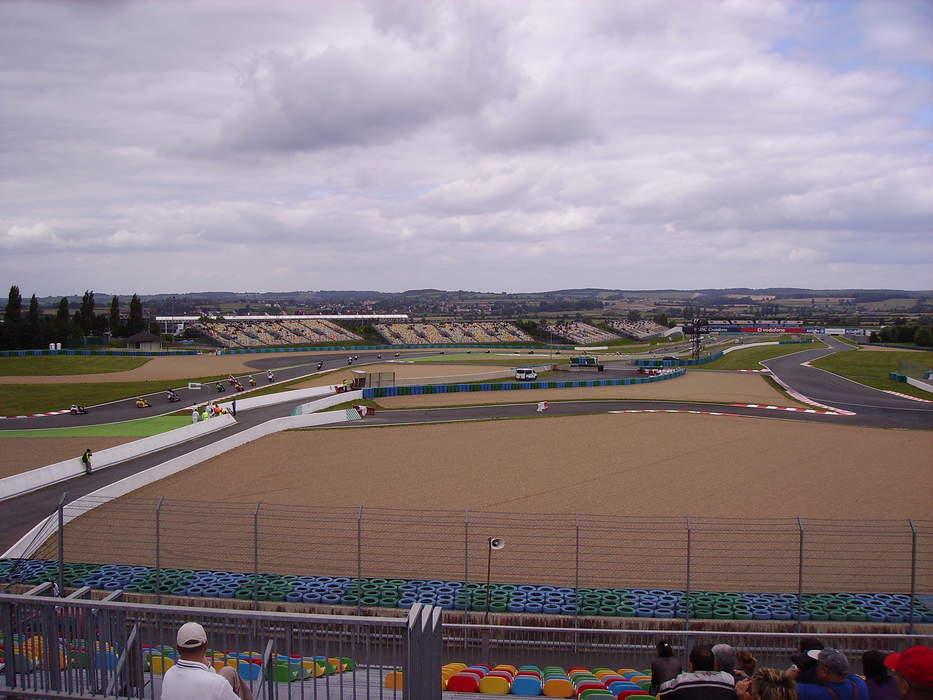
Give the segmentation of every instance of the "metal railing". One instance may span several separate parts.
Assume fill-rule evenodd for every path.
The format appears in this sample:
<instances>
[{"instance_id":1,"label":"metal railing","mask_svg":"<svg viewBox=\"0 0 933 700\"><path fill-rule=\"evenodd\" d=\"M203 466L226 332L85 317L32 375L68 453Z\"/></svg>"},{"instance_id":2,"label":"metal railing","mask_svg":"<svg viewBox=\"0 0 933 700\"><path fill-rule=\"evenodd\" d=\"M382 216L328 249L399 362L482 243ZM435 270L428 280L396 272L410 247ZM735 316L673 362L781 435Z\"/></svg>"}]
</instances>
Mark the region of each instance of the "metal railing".
<instances>
[{"instance_id":1,"label":"metal railing","mask_svg":"<svg viewBox=\"0 0 933 700\"><path fill-rule=\"evenodd\" d=\"M101 601L80 599L85 592L65 598L0 594L0 629L4 642L6 663L0 679L0 697L98 697L159 698L162 674L173 661L170 652L178 627L186 621L200 622L208 632L213 663L232 666L257 698L395 698L399 699L439 697L439 692L425 694L428 688L438 690L437 673L440 664L441 632L438 610L422 606L413 607L408 618L334 616L146 605L120 602L118 592ZM402 672L407 688L386 688L384 680L388 673ZM48 593L47 586L29 593Z\"/></svg>"},{"instance_id":2,"label":"metal railing","mask_svg":"<svg viewBox=\"0 0 933 700\"><path fill-rule=\"evenodd\" d=\"M908 595L912 610L921 597L933 594L933 520L838 520L800 518L734 518L504 513L212 502L124 497L95 507L31 549L34 558L76 563L154 566L158 582L161 569L217 570L256 575L262 573L363 578L451 580L508 584L532 584L584 589L614 588L807 594L828 593L878 593ZM93 499L87 496L59 507L49 518L51 532L67 513ZM503 537L508 545L488 559L488 537Z\"/></svg>"}]
</instances>

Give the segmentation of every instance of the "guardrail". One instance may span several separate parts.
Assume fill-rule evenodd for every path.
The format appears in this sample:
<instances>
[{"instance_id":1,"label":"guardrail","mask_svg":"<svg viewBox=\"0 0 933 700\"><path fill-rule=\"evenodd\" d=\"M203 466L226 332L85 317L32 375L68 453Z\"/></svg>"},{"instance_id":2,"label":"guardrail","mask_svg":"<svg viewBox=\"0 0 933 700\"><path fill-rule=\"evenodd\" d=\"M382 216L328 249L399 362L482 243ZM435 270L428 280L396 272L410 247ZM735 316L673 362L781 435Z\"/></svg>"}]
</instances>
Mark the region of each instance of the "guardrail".
<instances>
[{"instance_id":1,"label":"guardrail","mask_svg":"<svg viewBox=\"0 0 933 700\"><path fill-rule=\"evenodd\" d=\"M96 471L209 434L237 423L231 415L222 415L195 423L96 452L92 458L92 469ZM0 501L19 496L84 474L85 470L80 457L70 459L0 479Z\"/></svg>"},{"instance_id":2,"label":"guardrail","mask_svg":"<svg viewBox=\"0 0 933 700\"><path fill-rule=\"evenodd\" d=\"M135 604L120 601L120 591L103 600L83 600L81 595L66 598L0 594L0 629L6 642L6 663L1 676L0 695L67 698L116 697L159 699L164 672L175 663L174 642L177 630L185 622L198 622L206 629L210 648L228 650L212 652L209 660L217 667L231 666L257 698L321 697L334 698L384 697L440 700L439 673L442 635L439 609L428 606L413 607L406 618L340 616ZM384 689L384 679L389 673L404 678L404 689Z\"/></svg>"},{"instance_id":3,"label":"guardrail","mask_svg":"<svg viewBox=\"0 0 933 700\"><path fill-rule=\"evenodd\" d=\"M487 391L511 391L520 390L615 386L650 383L672 379L685 375L686 370L680 369L661 375L618 379L600 380L533 382L514 382L492 383L422 385L365 388L361 398L368 399L428 394L482 392Z\"/></svg>"},{"instance_id":4,"label":"guardrail","mask_svg":"<svg viewBox=\"0 0 933 700\"><path fill-rule=\"evenodd\" d=\"M164 350L160 351L126 350L57 350L35 349L33 350L8 350L0 351L0 357L56 356L140 356L145 357L183 355L195 355L200 354L198 350Z\"/></svg>"}]
</instances>

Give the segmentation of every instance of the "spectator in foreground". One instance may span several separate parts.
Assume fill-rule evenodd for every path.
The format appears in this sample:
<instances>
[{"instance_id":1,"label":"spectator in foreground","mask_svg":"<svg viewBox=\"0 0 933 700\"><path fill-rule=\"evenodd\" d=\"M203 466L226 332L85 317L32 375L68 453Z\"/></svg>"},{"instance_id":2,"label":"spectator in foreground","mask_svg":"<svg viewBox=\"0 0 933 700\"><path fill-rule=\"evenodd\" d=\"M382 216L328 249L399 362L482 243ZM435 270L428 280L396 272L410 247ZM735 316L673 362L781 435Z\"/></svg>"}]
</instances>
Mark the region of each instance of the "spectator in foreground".
<instances>
[{"instance_id":1,"label":"spectator in foreground","mask_svg":"<svg viewBox=\"0 0 933 700\"><path fill-rule=\"evenodd\" d=\"M661 640L656 644L657 658L651 662L651 685L649 690L649 694L656 695L661 685L675 678L682 670L680 660L674 657L674 652L671 640Z\"/></svg>"},{"instance_id":2,"label":"spectator in foreground","mask_svg":"<svg viewBox=\"0 0 933 700\"><path fill-rule=\"evenodd\" d=\"M863 679L854 674L850 673L848 658L840 651L828 647L821 650L812 650L807 653L817 661L816 673L819 683L797 683L797 692L799 700L868 700L868 689Z\"/></svg>"},{"instance_id":3,"label":"spectator in foreground","mask_svg":"<svg viewBox=\"0 0 933 700\"><path fill-rule=\"evenodd\" d=\"M746 686L744 696L751 700L797 700L797 685L792 675L776 669L765 669L758 669L749 680L743 681L742 685Z\"/></svg>"},{"instance_id":4,"label":"spectator in foreground","mask_svg":"<svg viewBox=\"0 0 933 700\"><path fill-rule=\"evenodd\" d=\"M905 700L933 700L933 649L925 646L914 646L900 653L891 654L886 657L884 663L887 667L895 672L896 683L901 696Z\"/></svg>"},{"instance_id":5,"label":"spectator in foreground","mask_svg":"<svg viewBox=\"0 0 933 700\"><path fill-rule=\"evenodd\" d=\"M661 685L658 697L661 700L737 700L734 678L729 674L715 669L715 657L710 646L695 646L689 656L690 672L681 673L675 678Z\"/></svg>"},{"instance_id":6,"label":"spectator in foreground","mask_svg":"<svg viewBox=\"0 0 933 700\"><path fill-rule=\"evenodd\" d=\"M725 672L731 675L735 681L737 660L735 649L729 644L721 643L713 646L712 649L715 659L715 670Z\"/></svg>"},{"instance_id":7,"label":"spectator in foreground","mask_svg":"<svg viewBox=\"0 0 933 700\"><path fill-rule=\"evenodd\" d=\"M234 668L225 665L218 673L206 656L207 646L207 637L203 626L194 622L187 622L180 627L177 634L176 645L179 657L175 664L165 673L162 683L161 700L252 700L252 693L249 685L242 681Z\"/></svg>"},{"instance_id":8,"label":"spectator in foreground","mask_svg":"<svg viewBox=\"0 0 933 700\"><path fill-rule=\"evenodd\" d=\"M895 679L889 675L884 662L886 657L880 651L871 650L863 653L862 658L862 666L866 684L869 694L869 700L898 700L900 696Z\"/></svg>"},{"instance_id":9,"label":"spectator in foreground","mask_svg":"<svg viewBox=\"0 0 933 700\"><path fill-rule=\"evenodd\" d=\"M816 671L817 665L816 660L808 655L808 652L812 650L821 650L825 647L823 643L819 638L811 637L805 637L801 639L799 647L799 652L791 657L793 664L790 670L797 670L796 680L798 684L803 683L809 683L814 684L819 682Z\"/></svg>"},{"instance_id":10,"label":"spectator in foreground","mask_svg":"<svg viewBox=\"0 0 933 700\"><path fill-rule=\"evenodd\" d=\"M757 668L757 660L749 650L742 649L736 653L739 673L745 677L750 679L754 674Z\"/></svg>"}]
</instances>

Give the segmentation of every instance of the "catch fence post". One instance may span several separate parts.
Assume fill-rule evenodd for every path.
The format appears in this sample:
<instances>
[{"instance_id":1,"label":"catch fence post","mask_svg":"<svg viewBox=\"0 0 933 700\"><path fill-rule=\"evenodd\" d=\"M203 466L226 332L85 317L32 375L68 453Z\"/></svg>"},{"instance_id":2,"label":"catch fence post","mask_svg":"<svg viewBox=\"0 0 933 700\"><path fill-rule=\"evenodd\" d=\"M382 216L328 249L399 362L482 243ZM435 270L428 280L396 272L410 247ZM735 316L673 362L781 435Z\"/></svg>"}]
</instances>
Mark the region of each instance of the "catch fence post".
<instances>
[{"instance_id":1,"label":"catch fence post","mask_svg":"<svg viewBox=\"0 0 933 700\"><path fill-rule=\"evenodd\" d=\"M686 534L686 582L684 616L685 617L684 630L689 632L690 626L690 619L692 576L692 520L690 515L685 516ZM685 638L684 651L686 668L686 658L688 643L688 638Z\"/></svg>"},{"instance_id":2,"label":"catch fence post","mask_svg":"<svg viewBox=\"0 0 933 700\"><path fill-rule=\"evenodd\" d=\"M58 522L58 595L63 597L64 593L64 525L63 508L68 495L68 491L64 491L58 504L57 512Z\"/></svg>"},{"instance_id":3,"label":"catch fence post","mask_svg":"<svg viewBox=\"0 0 933 700\"><path fill-rule=\"evenodd\" d=\"M911 529L912 540L911 553L910 596L911 600L910 604L911 608L909 624L909 634L914 635L914 624L916 612L916 569L917 553L918 535L916 527L912 519L909 519L908 522Z\"/></svg>"},{"instance_id":4,"label":"catch fence post","mask_svg":"<svg viewBox=\"0 0 933 700\"><path fill-rule=\"evenodd\" d=\"M575 582L574 586L575 594L574 619L575 626L579 626L580 582L580 516L578 512L575 516Z\"/></svg>"},{"instance_id":5,"label":"catch fence post","mask_svg":"<svg viewBox=\"0 0 933 700\"><path fill-rule=\"evenodd\" d=\"M253 556L253 609L257 609L258 605L257 596L258 598L259 572L259 514L261 506L261 502L257 502L253 518L253 535L254 539Z\"/></svg>"},{"instance_id":6,"label":"catch fence post","mask_svg":"<svg viewBox=\"0 0 933 700\"><path fill-rule=\"evenodd\" d=\"M800 636L802 625L802 603L804 572L804 528L802 518L798 515L796 518L798 529L798 580L797 603L797 613L796 632Z\"/></svg>"},{"instance_id":7,"label":"catch fence post","mask_svg":"<svg viewBox=\"0 0 933 700\"><path fill-rule=\"evenodd\" d=\"M362 576L362 528L363 510L364 506L360 505L358 510L357 525L357 587L360 587ZM361 600L361 596L358 592L357 597L357 615L360 615L362 606Z\"/></svg>"},{"instance_id":8,"label":"catch fence post","mask_svg":"<svg viewBox=\"0 0 933 700\"><path fill-rule=\"evenodd\" d=\"M464 514L464 577L463 582L465 587L469 585L469 511L465 509ZM472 593L468 593L465 599L466 603L463 612L463 624L467 624L469 616L469 609L472 604ZM468 637L465 630L463 635L464 641L464 649L466 649L467 643L466 638Z\"/></svg>"},{"instance_id":9,"label":"catch fence post","mask_svg":"<svg viewBox=\"0 0 933 700\"><path fill-rule=\"evenodd\" d=\"M161 557L162 545L162 504L165 500L165 496L160 496L159 501L156 505L156 605L162 605L162 561Z\"/></svg>"}]
</instances>

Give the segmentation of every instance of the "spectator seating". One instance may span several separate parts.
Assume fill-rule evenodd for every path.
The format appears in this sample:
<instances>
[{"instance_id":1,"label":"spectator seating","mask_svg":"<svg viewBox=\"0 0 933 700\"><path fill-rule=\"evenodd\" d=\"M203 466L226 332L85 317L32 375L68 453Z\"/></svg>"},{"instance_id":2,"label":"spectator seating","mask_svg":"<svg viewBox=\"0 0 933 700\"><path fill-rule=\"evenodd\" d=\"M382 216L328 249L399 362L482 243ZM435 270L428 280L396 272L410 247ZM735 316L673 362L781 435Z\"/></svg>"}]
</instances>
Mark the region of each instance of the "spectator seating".
<instances>
[{"instance_id":1,"label":"spectator seating","mask_svg":"<svg viewBox=\"0 0 933 700\"><path fill-rule=\"evenodd\" d=\"M523 343L533 341L529 335L512 324L493 321L477 322L409 323L377 324L375 328L389 344L398 345L409 344L413 345L426 344L432 345L457 344Z\"/></svg>"},{"instance_id":2,"label":"spectator seating","mask_svg":"<svg viewBox=\"0 0 933 700\"><path fill-rule=\"evenodd\" d=\"M354 343L362 340L359 336L327 320L317 319L273 319L258 318L254 320L223 321L219 320L200 322L199 326L206 335L221 345L230 348L307 344L312 345L325 343L342 342Z\"/></svg>"},{"instance_id":3,"label":"spectator seating","mask_svg":"<svg viewBox=\"0 0 933 700\"><path fill-rule=\"evenodd\" d=\"M649 320L632 321L626 320L613 320L606 324L626 336L639 340L646 340L660 337L668 328Z\"/></svg>"},{"instance_id":4,"label":"spectator seating","mask_svg":"<svg viewBox=\"0 0 933 700\"><path fill-rule=\"evenodd\" d=\"M559 322L544 323L540 324L540 330L545 333L566 339L578 345L587 345L607 342L613 340L618 340L620 336L600 329L588 324L577 321L557 321Z\"/></svg>"}]
</instances>

